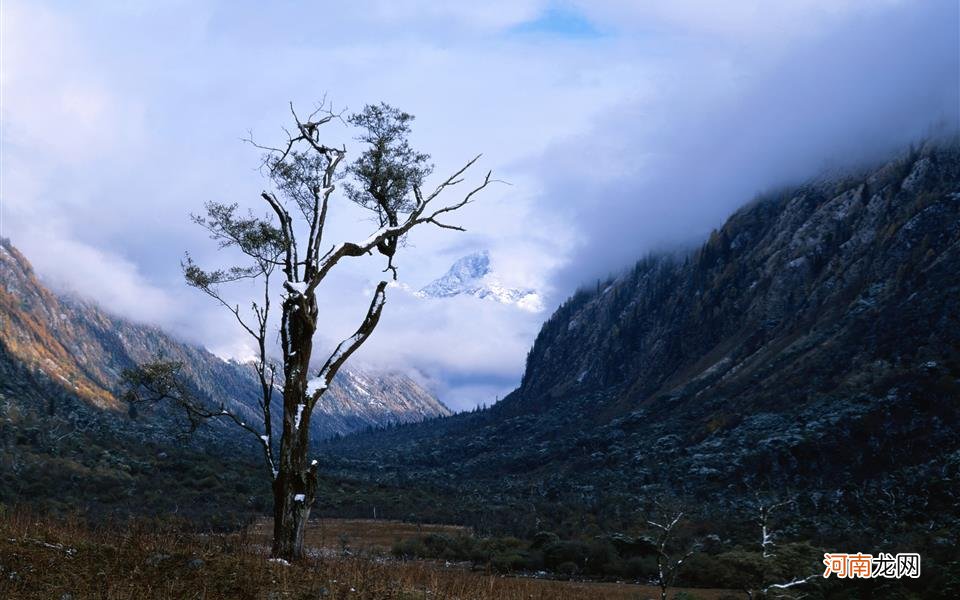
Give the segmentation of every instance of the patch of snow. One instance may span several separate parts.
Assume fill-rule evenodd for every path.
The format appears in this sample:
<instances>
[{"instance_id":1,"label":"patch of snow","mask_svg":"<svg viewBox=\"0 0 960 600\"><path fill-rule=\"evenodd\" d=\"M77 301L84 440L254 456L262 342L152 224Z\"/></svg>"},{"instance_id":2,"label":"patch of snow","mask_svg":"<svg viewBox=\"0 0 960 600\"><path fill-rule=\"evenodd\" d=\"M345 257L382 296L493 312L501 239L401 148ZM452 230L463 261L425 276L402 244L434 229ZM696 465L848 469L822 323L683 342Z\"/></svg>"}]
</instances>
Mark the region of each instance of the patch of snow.
<instances>
[{"instance_id":1,"label":"patch of snow","mask_svg":"<svg viewBox=\"0 0 960 600\"><path fill-rule=\"evenodd\" d=\"M356 375L351 373L351 384L361 395L370 396L370 392L364 384L368 383L360 377Z\"/></svg>"},{"instance_id":2,"label":"patch of snow","mask_svg":"<svg viewBox=\"0 0 960 600\"><path fill-rule=\"evenodd\" d=\"M309 285L305 282L284 282L284 288L291 292L294 295L301 295L305 293Z\"/></svg>"},{"instance_id":3,"label":"patch of snow","mask_svg":"<svg viewBox=\"0 0 960 600\"><path fill-rule=\"evenodd\" d=\"M305 407L305 404L301 403L297 405L297 412L295 418L295 429L299 431L303 411Z\"/></svg>"},{"instance_id":4,"label":"patch of snow","mask_svg":"<svg viewBox=\"0 0 960 600\"><path fill-rule=\"evenodd\" d=\"M447 297L457 295L468 285L490 273L490 263L488 251L481 251L461 258L454 263L445 275L429 284L417 293L425 297Z\"/></svg>"},{"instance_id":5,"label":"patch of snow","mask_svg":"<svg viewBox=\"0 0 960 600\"><path fill-rule=\"evenodd\" d=\"M467 295L516 306L524 310L535 312L543 310L542 300L535 290L524 288L513 288L505 285L491 272L489 253L485 250L461 258L454 263L445 275L435 280L414 294L421 298L446 298L461 295Z\"/></svg>"},{"instance_id":6,"label":"patch of snow","mask_svg":"<svg viewBox=\"0 0 960 600\"><path fill-rule=\"evenodd\" d=\"M287 561L281 558L270 558L267 562L275 563L280 565L288 567L292 565Z\"/></svg>"},{"instance_id":7,"label":"patch of snow","mask_svg":"<svg viewBox=\"0 0 960 600\"><path fill-rule=\"evenodd\" d=\"M307 387L307 391L308 395L312 395L318 391L324 390L328 387L321 377L317 377L309 381Z\"/></svg>"},{"instance_id":8,"label":"patch of snow","mask_svg":"<svg viewBox=\"0 0 960 600\"><path fill-rule=\"evenodd\" d=\"M305 500L305 495L303 494L296 494L294 497L294 501L297 502L304 502Z\"/></svg>"}]
</instances>

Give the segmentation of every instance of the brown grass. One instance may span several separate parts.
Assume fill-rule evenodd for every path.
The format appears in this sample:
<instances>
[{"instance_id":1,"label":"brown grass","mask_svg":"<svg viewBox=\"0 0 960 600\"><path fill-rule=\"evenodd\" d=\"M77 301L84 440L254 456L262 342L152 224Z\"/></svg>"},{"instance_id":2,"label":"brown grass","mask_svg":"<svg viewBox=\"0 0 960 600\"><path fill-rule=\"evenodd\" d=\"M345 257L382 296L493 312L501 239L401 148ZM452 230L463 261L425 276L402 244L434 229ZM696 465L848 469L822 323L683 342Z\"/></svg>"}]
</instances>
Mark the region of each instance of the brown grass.
<instances>
[{"instance_id":1,"label":"brown grass","mask_svg":"<svg viewBox=\"0 0 960 600\"><path fill-rule=\"evenodd\" d=\"M310 548L341 550L345 544L350 550L360 550L375 553L389 552L395 542L433 533L472 535L471 528L451 525L409 523L400 521L364 519L318 519L308 523L305 535L305 545ZM252 526L249 533L251 540L264 545L269 545L272 534L273 521L269 518L262 518Z\"/></svg>"},{"instance_id":2,"label":"brown grass","mask_svg":"<svg viewBox=\"0 0 960 600\"><path fill-rule=\"evenodd\" d=\"M575 600L601 598L621 600L657 597L659 590L644 586L607 583L564 582L497 576L422 561L400 562L367 556L311 558L290 566L268 561L263 553L262 532L236 535L189 534L151 524L133 524L120 528L90 528L78 521L54 522L20 512L0 516L0 599L91 599L116 600L151 599L348 599ZM366 539L376 546L405 528L400 524L363 521L325 522L312 529L315 536L321 530L325 539L334 531L352 532L354 540ZM703 600L715 600L722 593L717 590L687 590ZM366 537L361 533L368 530L376 532Z\"/></svg>"}]
</instances>

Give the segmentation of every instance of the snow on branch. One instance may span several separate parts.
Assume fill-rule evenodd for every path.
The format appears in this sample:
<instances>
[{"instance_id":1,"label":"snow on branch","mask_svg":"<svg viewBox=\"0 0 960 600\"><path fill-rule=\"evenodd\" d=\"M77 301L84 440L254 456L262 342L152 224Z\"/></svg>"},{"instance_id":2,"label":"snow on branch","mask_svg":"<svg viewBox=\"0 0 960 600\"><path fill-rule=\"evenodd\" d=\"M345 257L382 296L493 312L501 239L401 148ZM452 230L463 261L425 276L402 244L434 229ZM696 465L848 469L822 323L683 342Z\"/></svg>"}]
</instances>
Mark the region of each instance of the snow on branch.
<instances>
[{"instance_id":1,"label":"snow on branch","mask_svg":"<svg viewBox=\"0 0 960 600\"><path fill-rule=\"evenodd\" d=\"M776 584L772 584L762 589L764 594L773 589L786 589L807 583L816 579L821 576L818 573L804 578L799 578L789 582Z\"/></svg>"},{"instance_id":2,"label":"snow on branch","mask_svg":"<svg viewBox=\"0 0 960 600\"><path fill-rule=\"evenodd\" d=\"M311 387L314 391L309 399L309 406L311 410L319 398L329 386L333 378L352 353L358 349L372 333L380 318L386 299L385 290L387 286L387 281L381 281L376 289L363 321L354 334L340 342L321 368L316 379L311 382Z\"/></svg>"}]
</instances>

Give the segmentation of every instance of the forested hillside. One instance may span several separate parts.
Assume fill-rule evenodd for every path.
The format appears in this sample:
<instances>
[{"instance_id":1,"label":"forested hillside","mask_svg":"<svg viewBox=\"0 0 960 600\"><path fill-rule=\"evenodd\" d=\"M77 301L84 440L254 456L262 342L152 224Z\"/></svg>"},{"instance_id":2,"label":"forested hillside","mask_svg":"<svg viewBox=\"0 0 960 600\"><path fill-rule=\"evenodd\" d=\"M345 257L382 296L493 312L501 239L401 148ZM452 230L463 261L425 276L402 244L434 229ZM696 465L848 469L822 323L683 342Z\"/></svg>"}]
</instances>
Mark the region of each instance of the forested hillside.
<instances>
[{"instance_id":1,"label":"forested hillside","mask_svg":"<svg viewBox=\"0 0 960 600\"><path fill-rule=\"evenodd\" d=\"M6 239L0 241L0 442L5 467L0 475L0 502L99 512L194 514L213 519L251 511L259 513L267 509L265 470L254 438L222 420L213 420L189 436L190 422L172 406L162 405L132 408L121 400L121 371L160 355L181 362L189 384L212 409L223 405L251 423L260 421L256 399L260 389L251 365L221 359L202 348L182 342L157 327L134 323L107 313L91 302L50 291L37 276L26 258ZM376 426L449 414L449 410L426 390L404 374L355 368L342 370L317 409L312 432L319 437L339 435Z\"/></svg>"},{"instance_id":2,"label":"forested hillside","mask_svg":"<svg viewBox=\"0 0 960 600\"><path fill-rule=\"evenodd\" d=\"M960 445L960 147L952 142L927 145L881 166L766 194L738 211L695 252L643 257L630 271L582 289L565 302L545 324L530 353L521 387L492 408L421 425L401 427L324 444L329 475L384 485L383 498L340 503L340 510L366 511L370 502L381 502L381 510L452 519L529 536L544 528L575 536L586 531L624 531L643 523L658 498L673 498L693 511L704 530L732 539L751 534L757 497L791 500L785 537L860 548L882 541L936 553L958 533ZM402 489L431 490L431 503L405 501Z\"/></svg>"}]
</instances>

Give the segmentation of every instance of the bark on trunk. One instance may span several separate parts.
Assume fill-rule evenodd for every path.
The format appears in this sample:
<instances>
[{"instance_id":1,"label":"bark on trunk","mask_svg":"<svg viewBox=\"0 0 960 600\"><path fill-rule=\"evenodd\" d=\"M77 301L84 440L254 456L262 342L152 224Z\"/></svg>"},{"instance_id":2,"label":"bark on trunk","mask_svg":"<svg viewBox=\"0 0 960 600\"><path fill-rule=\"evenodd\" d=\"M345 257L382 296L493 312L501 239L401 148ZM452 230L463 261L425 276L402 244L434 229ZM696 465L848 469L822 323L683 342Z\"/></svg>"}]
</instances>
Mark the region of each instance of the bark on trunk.
<instances>
[{"instance_id":1,"label":"bark on trunk","mask_svg":"<svg viewBox=\"0 0 960 600\"><path fill-rule=\"evenodd\" d=\"M274 528L272 554L273 558L280 558L291 562L302 558L303 554L305 527L309 517L311 507L306 498L296 493L291 485L285 484L278 478L274 484Z\"/></svg>"},{"instance_id":2,"label":"bark on trunk","mask_svg":"<svg viewBox=\"0 0 960 600\"><path fill-rule=\"evenodd\" d=\"M314 502L317 482L317 464L307 464L308 437L304 431L303 435L290 436L288 444L285 439L281 444L280 468L273 484L274 506L274 536L272 552L273 557L291 561L299 559L303 556L304 532ZM301 429L306 430L308 424L304 422Z\"/></svg>"},{"instance_id":3,"label":"bark on trunk","mask_svg":"<svg viewBox=\"0 0 960 600\"><path fill-rule=\"evenodd\" d=\"M296 502L293 495L289 493L280 486L275 485L274 498L274 529L272 553L272 557L292 561L300 559L303 555L303 547L305 526L309 516L309 508L305 502Z\"/></svg>"},{"instance_id":4,"label":"bark on trunk","mask_svg":"<svg viewBox=\"0 0 960 600\"><path fill-rule=\"evenodd\" d=\"M309 426L311 411L307 398L308 374L317 309L314 297L290 296L284 302L281 332L282 344L285 349L284 366L285 383L283 392L284 406L278 469L273 485L274 507L274 535L272 551L273 557L291 561L303 557L304 532L314 500L317 481L316 465L308 461L309 439Z\"/></svg>"}]
</instances>

